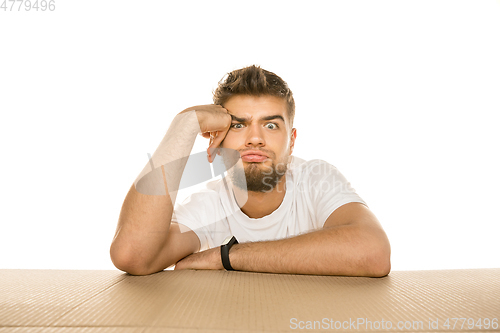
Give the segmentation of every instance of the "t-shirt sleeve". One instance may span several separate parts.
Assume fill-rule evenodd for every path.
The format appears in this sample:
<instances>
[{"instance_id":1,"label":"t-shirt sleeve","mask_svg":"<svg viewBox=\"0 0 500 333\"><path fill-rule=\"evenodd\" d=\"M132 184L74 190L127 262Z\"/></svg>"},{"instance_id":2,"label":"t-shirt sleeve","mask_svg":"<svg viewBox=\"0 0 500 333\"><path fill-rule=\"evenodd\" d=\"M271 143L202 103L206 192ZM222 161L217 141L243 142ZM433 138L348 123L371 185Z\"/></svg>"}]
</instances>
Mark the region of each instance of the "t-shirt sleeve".
<instances>
[{"instance_id":1,"label":"t-shirt sleeve","mask_svg":"<svg viewBox=\"0 0 500 333\"><path fill-rule=\"evenodd\" d=\"M221 208L219 195L215 192L211 191L202 191L191 194L180 204L176 203L172 217L172 222L178 222L181 232L193 230L200 240L200 251L212 248L220 245L219 236L229 232L227 222L221 215Z\"/></svg>"},{"instance_id":2,"label":"t-shirt sleeve","mask_svg":"<svg viewBox=\"0 0 500 333\"><path fill-rule=\"evenodd\" d=\"M357 194L355 190L347 180L336 167L322 160L312 160L308 166L307 175L309 188L311 195L312 205L316 215L316 228L322 228L328 217L338 208L345 204L352 202L358 202L366 205L366 202Z\"/></svg>"},{"instance_id":3,"label":"t-shirt sleeve","mask_svg":"<svg viewBox=\"0 0 500 333\"><path fill-rule=\"evenodd\" d=\"M215 194L199 192L200 193L194 193L188 196L183 202L178 204L176 203L172 217L172 222L176 222L180 224L180 228L181 232L185 232L191 230L197 235L200 241L200 251L202 251L209 248L209 232L208 227L209 221L206 220L207 216L210 216L212 212L207 211L214 205L210 205L210 197ZM184 226L190 229L182 228Z\"/></svg>"}]
</instances>

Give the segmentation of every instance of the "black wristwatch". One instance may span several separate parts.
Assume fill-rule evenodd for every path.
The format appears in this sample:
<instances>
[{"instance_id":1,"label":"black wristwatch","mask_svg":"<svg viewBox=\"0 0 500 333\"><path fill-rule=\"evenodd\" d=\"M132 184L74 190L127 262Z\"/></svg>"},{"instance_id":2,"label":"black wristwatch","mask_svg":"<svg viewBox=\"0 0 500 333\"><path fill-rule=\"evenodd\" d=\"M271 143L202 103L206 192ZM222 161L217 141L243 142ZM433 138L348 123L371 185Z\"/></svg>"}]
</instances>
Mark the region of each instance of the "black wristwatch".
<instances>
[{"instance_id":1,"label":"black wristwatch","mask_svg":"<svg viewBox=\"0 0 500 333\"><path fill-rule=\"evenodd\" d=\"M237 240L233 235L232 238L227 237L221 246L221 255L222 263L225 269L229 271L235 270L231 267L229 257L229 252L230 248L235 244L239 244Z\"/></svg>"}]
</instances>

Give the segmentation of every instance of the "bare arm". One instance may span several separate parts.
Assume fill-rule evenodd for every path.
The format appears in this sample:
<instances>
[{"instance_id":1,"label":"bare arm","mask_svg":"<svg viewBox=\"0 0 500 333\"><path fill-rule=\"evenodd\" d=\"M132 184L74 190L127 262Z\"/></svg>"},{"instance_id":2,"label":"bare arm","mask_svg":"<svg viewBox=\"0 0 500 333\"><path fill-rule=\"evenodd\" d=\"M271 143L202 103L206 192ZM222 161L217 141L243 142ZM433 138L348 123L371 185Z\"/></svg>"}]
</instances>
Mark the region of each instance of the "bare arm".
<instances>
[{"instance_id":1,"label":"bare arm","mask_svg":"<svg viewBox=\"0 0 500 333\"><path fill-rule=\"evenodd\" d=\"M323 229L289 238L273 241L256 242L237 244L232 247L229 254L231 265L235 270L276 273L358 276L382 277L388 274L390 270L390 246L386 235L376 218L367 207L359 203L349 203L335 210L326 221ZM176 269L192 268L197 269L223 269L220 257L220 247L190 255L177 264Z\"/></svg>"},{"instance_id":2,"label":"bare arm","mask_svg":"<svg viewBox=\"0 0 500 333\"><path fill-rule=\"evenodd\" d=\"M332 223L320 230L281 240L264 242L239 244L232 247L230 253L230 260L233 268L237 270L269 272L274 273L284 273L330 275L359 276L371 276L376 277L388 275L390 268L390 247L386 236L383 230L369 219L369 213L362 213L365 209L369 212L368 208L358 203L351 203L341 207L332 214L330 221L341 218L340 214L358 214L359 218L342 224Z\"/></svg>"},{"instance_id":3,"label":"bare arm","mask_svg":"<svg viewBox=\"0 0 500 333\"><path fill-rule=\"evenodd\" d=\"M110 256L116 267L129 273L140 275L154 273L172 265L181 258L199 250L199 241L193 231L181 233L176 225L171 223L174 204L181 177L197 135L208 130L224 130L226 121L228 129L230 122L230 117L222 107L213 105L189 108L178 114L174 119L162 141L130 189L124 201L119 218L117 229L110 248ZM223 120L214 123L213 113L226 115L219 117ZM220 135L214 145L218 145L225 135ZM211 119L210 123L203 119ZM205 117L208 113L212 117Z\"/></svg>"}]
</instances>

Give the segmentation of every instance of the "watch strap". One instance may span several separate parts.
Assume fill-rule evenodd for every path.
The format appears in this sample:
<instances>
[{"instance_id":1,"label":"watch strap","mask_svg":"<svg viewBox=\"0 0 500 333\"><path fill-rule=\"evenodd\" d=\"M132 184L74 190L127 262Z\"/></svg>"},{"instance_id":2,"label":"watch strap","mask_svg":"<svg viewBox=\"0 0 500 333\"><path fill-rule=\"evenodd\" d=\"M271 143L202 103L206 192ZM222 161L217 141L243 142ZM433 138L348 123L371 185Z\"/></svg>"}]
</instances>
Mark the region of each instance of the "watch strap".
<instances>
[{"instance_id":1,"label":"watch strap","mask_svg":"<svg viewBox=\"0 0 500 333\"><path fill-rule=\"evenodd\" d=\"M230 263L229 256L229 251L231 247L235 244L238 244L238 242L234 235L229 241L227 244L221 245L221 258L223 266L226 270L230 271L234 271Z\"/></svg>"}]
</instances>

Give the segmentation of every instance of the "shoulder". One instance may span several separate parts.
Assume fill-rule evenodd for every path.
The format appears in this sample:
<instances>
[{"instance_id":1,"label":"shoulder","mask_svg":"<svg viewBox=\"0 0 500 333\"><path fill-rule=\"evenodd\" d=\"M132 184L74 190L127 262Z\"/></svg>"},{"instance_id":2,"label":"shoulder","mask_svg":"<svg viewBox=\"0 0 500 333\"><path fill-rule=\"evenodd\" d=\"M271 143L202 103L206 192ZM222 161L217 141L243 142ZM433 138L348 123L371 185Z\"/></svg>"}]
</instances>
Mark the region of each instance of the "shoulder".
<instances>
[{"instance_id":1,"label":"shoulder","mask_svg":"<svg viewBox=\"0 0 500 333\"><path fill-rule=\"evenodd\" d=\"M189 195L181 202L176 202L172 216L172 220L188 227L192 230L204 229L221 219L224 215L224 211L221 202L219 193L214 188L206 187Z\"/></svg>"},{"instance_id":2,"label":"shoulder","mask_svg":"<svg viewBox=\"0 0 500 333\"><path fill-rule=\"evenodd\" d=\"M297 157L293 156L290 166L291 171L296 178L309 178L322 177L326 175L329 176L339 173L338 169L333 165L321 159L315 159L307 161Z\"/></svg>"},{"instance_id":3,"label":"shoulder","mask_svg":"<svg viewBox=\"0 0 500 333\"><path fill-rule=\"evenodd\" d=\"M220 194L219 192L220 188L219 184L220 180L215 180L206 184L205 188L199 190L190 194L181 202L176 202L175 207L175 211L179 212L189 210L191 214L198 213L203 214L203 215L211 212L215 212L220 204Z\"/></svg>"},{"instance_id":4,"label":"shoulder","mask_svg":"<svg viewBox=\"0 0 500 333\"><path fill-rule=\"evenodd\" d=\"M324 197L340 194L351 193L355 192L350 183L336 167L328 162L320 159L306 161L302 160L295 164L292 171L293 182L296 188L302 192L319 200Z\"/></svg>"},{"instance_id":5,"label":"shoulder","mask_svg":"<svg viewBox=\"0 0 500 333\"><path fill-rule=\"evenodd\" d=\"M197 191L190 194L191 195L187 198L191 197L193 201L214 200L218 200L220 197L221 181L220 179L216 179L206 183L204 187Z\"/></svg>"}]
</instances>

